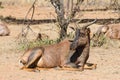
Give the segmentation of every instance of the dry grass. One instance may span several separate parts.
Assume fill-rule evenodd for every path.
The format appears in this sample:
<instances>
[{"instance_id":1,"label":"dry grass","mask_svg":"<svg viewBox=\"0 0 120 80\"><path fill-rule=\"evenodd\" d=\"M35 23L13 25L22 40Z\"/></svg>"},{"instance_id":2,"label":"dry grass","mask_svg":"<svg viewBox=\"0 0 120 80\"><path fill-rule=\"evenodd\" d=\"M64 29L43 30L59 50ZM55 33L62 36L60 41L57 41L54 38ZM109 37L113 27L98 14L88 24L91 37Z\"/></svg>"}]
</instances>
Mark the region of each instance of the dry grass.
<instances>
[{"instance_id":1,"label":"dry grass","mask_svg":"<svg viewBox=\"0 0 120 80\"><path fill-rule=\"evenodd\" d=\"M107 38L106 41L105 45L104 43L102 47L107 48L105 49L110 48L112 48L110 47L115 48L120 48L120 40L111 39Z\"/></svg>"}]
</instances>

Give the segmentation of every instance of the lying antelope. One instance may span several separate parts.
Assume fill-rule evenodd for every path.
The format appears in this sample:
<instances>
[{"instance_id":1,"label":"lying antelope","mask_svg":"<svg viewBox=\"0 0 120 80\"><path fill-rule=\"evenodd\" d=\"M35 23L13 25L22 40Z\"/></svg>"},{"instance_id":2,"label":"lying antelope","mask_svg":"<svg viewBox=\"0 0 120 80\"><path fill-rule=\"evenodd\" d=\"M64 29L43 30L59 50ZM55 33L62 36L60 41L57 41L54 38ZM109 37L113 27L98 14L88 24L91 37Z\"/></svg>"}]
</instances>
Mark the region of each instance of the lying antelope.
<instances>
[{"instance_id":1,"label":"lying antelope","mask_svg":"<svg viewBox=\"0 0 120 80\"><path fill-rule=\"evenodd\" d=\"M10 34L10 30L8 29L7 25L1 22L0 23L0 36L8 36Z\"/></svg>"},{"instance_id":2,"label":"lying antelope","mask_svg":"<svg viewBox=\"0 0 120 80\"><path fill-rule=\"evenodd\" d=\"M110 25L105 25L100 27L95 34L93 38L95 37L95 35L98 37L102 34L106 35L104 36L109 38L112 39L120 39L120 24L108 24Z\"/></svg>"},{"instance_id":3,"label":"lying antelope","mask_svg":"<svg viewBox=\"0 0 120 80\"><path fill-rule=\"evenodd\" d=\"M96 68L96 65L92 65L92 67L86 66L85 65L88 59L89 55L90 39L89 40L90 35L89 37L90 32L89 28L86 28L90 25L94 23L94 22L91 23L83 27L81 28L83 29L77 29L76 32L76 36L74 40L72 41L71 41L67 39L65 39L59 43L47 46L37 47L30 49L27 50L23 55L20 60L20 64L21 62L22 64L23 65L21 69L33 68L38 67L39 69L42 68L49 68L58 67L58 66L63 69L68 69L68 67L70 71L71 69L75 70L78 70L83 71L85 66L86 67L92 69L92 68Z\"/></svg>"},{"instance_id":4,"label":"lying antelope","mask_svg":"<svg viewBox=\"0 0 120 80\"><path fill-rule=\"evenodd\" d=\"M105 36L110 38L113 39L119 39L120 41L120 24L112 24L108 25L108 30L106 32Z\"/></svg>"}]
</instances>

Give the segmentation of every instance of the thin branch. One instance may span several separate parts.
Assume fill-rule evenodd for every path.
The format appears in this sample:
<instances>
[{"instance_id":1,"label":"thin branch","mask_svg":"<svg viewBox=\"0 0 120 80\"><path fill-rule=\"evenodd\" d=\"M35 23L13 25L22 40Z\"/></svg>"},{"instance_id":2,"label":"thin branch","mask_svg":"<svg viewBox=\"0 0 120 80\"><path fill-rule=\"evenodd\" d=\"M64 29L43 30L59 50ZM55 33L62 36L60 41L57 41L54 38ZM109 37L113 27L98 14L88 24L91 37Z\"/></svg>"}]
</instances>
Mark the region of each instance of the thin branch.
<instances>
[{"instance_id":1,"label":"thin branch","mask_svg":"<svg viewBox=\"0 0 120 80\"><path fill-rule=\"evenodd\" d=\"M31 16L31 21L33 19L34 11L35 11L35 6L34 6L36 1L38 0L35 0L32 5L28 11L25 17L23 24L24 24L25 20L27 20L27 18L31 10L32 10L32 16ZM30 23L27 25L27 28L29 28L33 32L33 30L29 27L30 26ZM24 31L24 29L22 31ZM33 10L32 10L33 9Z\"/></svg>"},{"instance_id":2,"label":"thin branch","mask_svg":"<svg viewBox=\"0 0 120 80\"><path fill-rule=\"evenodd\" d=\"M29 30L31 30L34 33L33 30L30 27L31 24L30 23L27 25L27 32L26 32L26 36L28 33ZM31 21L32 21L34 15L35 7L33 4L32 9L34 10L32 11ZM34 3L35 4L35 3Z\"/></svg>"},{"instance_id":3,"label":"thin branch","mask_svg":"<svg viewBox=\"0 0 120 80\"><path fill-rule=\"evenodd\" d=\"M27 38L26 37L30 29L33 33L34 33L32 29L30 27L31 23L28 23L26 27L24 27L26 28L22 27L22 30L18 37L18 39L20 35L21 36L25 38L26 40ZM35 8L35 4L37 0L35 0L30 8L27 13L23 22L23 24L25 24L25 20L27 20L27 18L31 10L32 10L32 14L30 19L32 20L34 15ZM26 29L26 33L25 31Z\"/></svg>"},{"instance_id":4,"label":"thin branch","mask_svg":"<svg viewBox=\"0 0 120 80\"><path fill-rule=\"evenodd\" d=\"M24 21L27 20L28 14L30 13L31 9L32 9L36 6L34 6L37 0L35 0L32 5L29 9L25 17ZM23 23L24 23L24 22L23 21Z\"/></svg>"},{"instance_id":5,"label":"thin branch","mask_svg":"<svg viewBox=\"0 0 120 80\"><path fill-rule=\"evenodd\" d=\"M79 7L83 2L85 0L77 0L77 2L71 12L67 19L67 22L70 22L73 18L74 16L75 18L75 15L78 11L79 13Z\"/></svg>"}]
</instances>

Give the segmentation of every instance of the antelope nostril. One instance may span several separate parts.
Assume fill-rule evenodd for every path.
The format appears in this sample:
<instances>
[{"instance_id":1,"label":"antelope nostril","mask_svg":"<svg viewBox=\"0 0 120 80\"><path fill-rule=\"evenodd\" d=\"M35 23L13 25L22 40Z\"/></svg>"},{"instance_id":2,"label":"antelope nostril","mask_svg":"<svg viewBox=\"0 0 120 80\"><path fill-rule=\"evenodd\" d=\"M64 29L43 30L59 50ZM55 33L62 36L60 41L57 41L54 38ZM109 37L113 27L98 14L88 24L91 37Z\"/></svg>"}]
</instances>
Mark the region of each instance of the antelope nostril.
<instances>
[{"instance_id":1,"label":"antelope nostril","mask_svg":"<svg viewBox=\"0 0 120 80\"><path fill-rule=\"evenodd\" d=\"M24 63L23 65L22 60L19 60L19 67L22 68L24 67Z\"/></svg>"},{"instance_id":2,"label":"antelope nostril","mask_svg":"<svg viewBox=\"0 0 120 80\"><path fill-rule=\"evenodd\" d=\"M20 60L19 63L22 63L22 60Z\"/></svg>"},{"instance_id":3,"label":"antelope nostril","mask_svg":"<svg viewBox=\"0 0 120 80\"><path fill-rule=\"evenodd\" d=\"M26 63L23 59L18 61L20 62L18 63L25 65Z\"/></svg>"}]
</instances>

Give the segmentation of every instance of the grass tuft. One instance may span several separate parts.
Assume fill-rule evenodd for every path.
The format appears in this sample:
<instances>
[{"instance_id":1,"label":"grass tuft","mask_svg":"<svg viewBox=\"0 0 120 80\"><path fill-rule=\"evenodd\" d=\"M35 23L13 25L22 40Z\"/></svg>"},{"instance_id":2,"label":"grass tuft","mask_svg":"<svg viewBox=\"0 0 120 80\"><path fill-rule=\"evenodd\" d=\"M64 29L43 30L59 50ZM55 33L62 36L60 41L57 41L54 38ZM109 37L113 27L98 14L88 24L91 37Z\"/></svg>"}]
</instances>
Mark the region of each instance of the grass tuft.
<instances>
[{"instance_id":1,"label":"grass tuft","mask_svg":"<svg viewBox=\"0 0 120 80\"><path fill-rule=\"evenodd\" d=\"M32 41L27 42L19 43L18 49L21 50L25 50L31 48L37 47L40 46L49 45L53 44L58 43L58 38L57 40L53 40L45 39L44 40L40 40Z\"/></svg>"}]
</instances>

